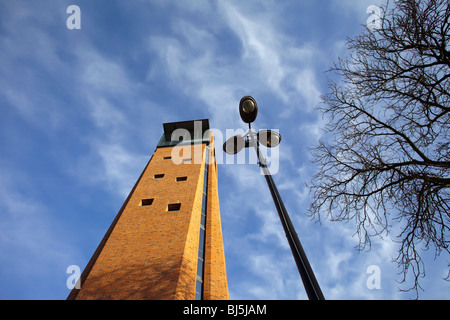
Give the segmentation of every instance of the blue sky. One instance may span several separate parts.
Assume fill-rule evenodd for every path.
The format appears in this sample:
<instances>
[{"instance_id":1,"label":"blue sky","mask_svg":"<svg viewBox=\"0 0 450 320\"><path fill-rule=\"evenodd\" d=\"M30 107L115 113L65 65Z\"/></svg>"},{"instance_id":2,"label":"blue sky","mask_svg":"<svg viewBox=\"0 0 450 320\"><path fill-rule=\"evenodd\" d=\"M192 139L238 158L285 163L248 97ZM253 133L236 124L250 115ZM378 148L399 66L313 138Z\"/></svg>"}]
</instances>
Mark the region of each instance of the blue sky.
<instances>
[{"instance_id":1,"label":"blue sky","mask_svg":"<svg viewBox=\"0 0 450 320\"><path fill-rule=\"evenodd\" d=\"M252 95L260 107L255 129L278 129L283 138L279 148L279 170L274 177L326 299L410 299L415 293L399 293L397 266L390 261L396 256L395 232L375 241L370 252L359 253L354 249L358 242L352 223L313 222L305 215L310 200L306 185L315 171L308 150L318 142L324 122L315 107L320 103L320 95L327 92L327 70L338 57L346 54L345 39L360 33L368 17L366 9L374 0L284 1L227 1L99 0L43 1L1 0L0 8L0 299L64 299L68 296L66 268L71 265L85 266L150 157L162 133L162 123L186 120L209 118L211 127L224 134L227 129L246 129L239 116L238 105L241 96ZM219 147L216 154L226 163L218 166L221 213L230 295L231 299L307 299L263 176L256 164L229 164ZM447 256L434 261L432 253L426 254L427 276L422 282L421 299L450 299L448 282L441 280L447 273ZM66 7L74 4L81 8L81 30L68 30ZM381 289L369 290L367 267L377 265L381 273Z\"/></svg>"}]
</instances>

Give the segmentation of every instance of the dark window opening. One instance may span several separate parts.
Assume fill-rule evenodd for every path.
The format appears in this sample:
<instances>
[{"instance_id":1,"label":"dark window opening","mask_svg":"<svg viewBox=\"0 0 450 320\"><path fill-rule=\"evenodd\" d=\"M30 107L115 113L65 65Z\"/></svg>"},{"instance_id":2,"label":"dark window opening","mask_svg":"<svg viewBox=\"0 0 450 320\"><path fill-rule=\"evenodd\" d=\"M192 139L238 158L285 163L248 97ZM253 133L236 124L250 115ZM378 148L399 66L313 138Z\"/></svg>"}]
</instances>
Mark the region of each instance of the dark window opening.
<instances>
[{"instance_id":1,"label":"dark window opening","mask_svg":"<svg viewBox=\"0 0 450 320\"><path fill-rule=\"evenodd\" d=\"M160 179L164 177L164 174L155 174L154 177L154 179Z\"/></svg>"},{"instance_id":2,"label":"dark window opening","mask_svg":"<svg viewBox=\"0 0 450 320\"><path fill-rule=\"evenodd\" d=\"M183 176L185 177L177 177L176 180L178 182L182 181L186 181L187 180L187 176Z\"/></svg>"},{"instance_id":3,"label":"dark window opening","mask_svg":"<svg viewBox=\"0 0 450 320\"><path fill-rule=\"evenodd\" d=\"M172 203L174 204L169 204L167 208L167 211L179 211L181 207L181 203Z\"/></svg>"},{"instance_id":4,"label":"dark window opening","mask_svg":"<svg viewBox=\"0 0 450 320\"><path fill-rule=\"evenodd\" d=\"M149 199L142 199L141 202L140 206L148 206L152 205L152 204L154 200L153 198Z\"/></svg>"}]
</instances>

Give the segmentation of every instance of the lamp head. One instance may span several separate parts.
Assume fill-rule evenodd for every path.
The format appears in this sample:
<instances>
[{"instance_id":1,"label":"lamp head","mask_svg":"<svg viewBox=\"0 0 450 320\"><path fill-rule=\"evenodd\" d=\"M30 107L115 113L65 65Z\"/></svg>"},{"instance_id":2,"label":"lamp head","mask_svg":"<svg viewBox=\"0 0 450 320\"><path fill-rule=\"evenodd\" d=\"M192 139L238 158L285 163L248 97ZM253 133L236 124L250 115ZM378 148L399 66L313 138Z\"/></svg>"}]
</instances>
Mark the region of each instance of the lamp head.
<instances>
[{"instance_id":1,"label":"lamp head","mask_svg":"<svg viewBox=\"0 0 450 320\"><path fill-rule=\"evenodd\" d=\"M245 123L252 123L256 118L258 109L256 101L253 97L249 96L244 96L241 100L239 106L239 110L241 118Z\"/></svg>"},{"instance_id":2,"label":"lamp head","mask_svg":"<svg viewBox=\"0 0 450 320\"><path fill-rule=\"evenodd\" d=\"M274 131L270 130L260 130L257 135L258 140L260 144L264 145L266 147L270 148L278 146L278 145L281 141L281 135L278 133Z\"/></svg>"},{"instance_id":3,"label":"lamp head","mask_svg":"<svg viewBox=\"0 0 450 320\"><path fill-rule=\"evenodd\" d=\"M228 139L223 145L223 151L230 155L236 154L245 147L245 138L241 135L237 135Z\"/></svg>"}]
</instances>

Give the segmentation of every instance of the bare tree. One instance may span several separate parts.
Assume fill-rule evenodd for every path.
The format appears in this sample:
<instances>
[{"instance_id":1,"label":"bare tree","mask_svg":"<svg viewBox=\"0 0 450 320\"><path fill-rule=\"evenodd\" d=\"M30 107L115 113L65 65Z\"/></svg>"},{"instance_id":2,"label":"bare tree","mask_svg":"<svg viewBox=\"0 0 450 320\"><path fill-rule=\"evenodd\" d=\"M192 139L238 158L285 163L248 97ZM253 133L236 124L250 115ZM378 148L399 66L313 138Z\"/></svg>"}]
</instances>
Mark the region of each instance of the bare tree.
<instances>
[{"instance_id":1,"label":"bare tree","mask_svg":"<svg viewBox=\"0 0 450 320\"><path fill-rule=\"evenodd\" d=\"M311 183L313 201L309 211L310 215L319 219L325 217L335 221L355 221L360 243L359 249L370 248L371 238L399 230L396 236L401 245L396 259L402 274L402 283L406 283L408 273L412 270L413 286L401 290L415 290L418 295L419 279L425 275L425 266L420 254L423 250L434 249L437 256L444 252L449 253L450 199L450 6L449 0L398 0L393 3L387 2L383 8L382 26L378 29L365 28L360 36L348 40L347 46L351 53L346 59L340 59L331 69L339 80L329 82L329 93L323 98L324 102L320 108L328 121L324 137L313 151L319 169Z\"/></svg>"}]
</instances>

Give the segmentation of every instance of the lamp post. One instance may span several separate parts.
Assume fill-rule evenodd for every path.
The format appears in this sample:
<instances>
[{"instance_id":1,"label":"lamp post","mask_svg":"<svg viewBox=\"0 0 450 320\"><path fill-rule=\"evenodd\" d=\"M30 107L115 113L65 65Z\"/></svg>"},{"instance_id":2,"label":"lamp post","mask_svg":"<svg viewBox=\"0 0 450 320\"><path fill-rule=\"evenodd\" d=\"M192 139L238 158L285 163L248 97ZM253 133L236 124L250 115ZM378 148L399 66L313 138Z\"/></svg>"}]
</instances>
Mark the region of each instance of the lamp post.
<instances>
[{"instance_id":1,"label":"lamp post","mask_svg":"<svg viewBox=\"0 0 450 320\"><path fill-rule=\"evenodd\" d=\"M237 135L227 140L223 146L223 150L229 154L235 154L246 147L253 147L257 154L259 165L262 169L280 219L293 255L306 292L310 300L323 300L325 299L304 251L288 213L271 175L266 161L260 151L260 144L270 148L275 147L281 142L281 134L270 130L260 130L256 135L251 128L251 124L256 118L258 110L256 100L250 96L246 96L241 99L239 106L239 110L241 118L244 122L249 124L249 131L244 135Z\"/></svg>"}]
</instances>

